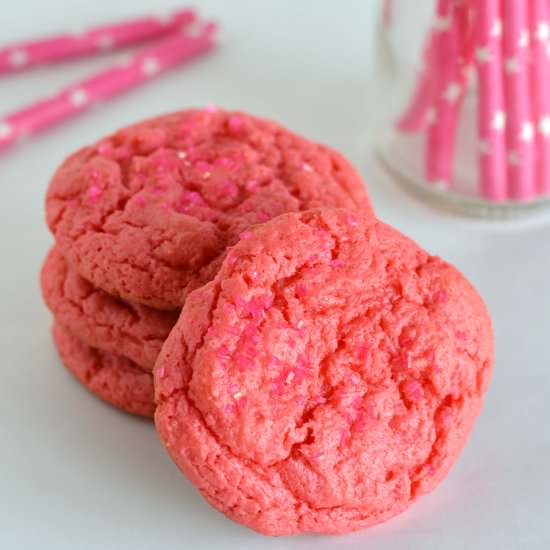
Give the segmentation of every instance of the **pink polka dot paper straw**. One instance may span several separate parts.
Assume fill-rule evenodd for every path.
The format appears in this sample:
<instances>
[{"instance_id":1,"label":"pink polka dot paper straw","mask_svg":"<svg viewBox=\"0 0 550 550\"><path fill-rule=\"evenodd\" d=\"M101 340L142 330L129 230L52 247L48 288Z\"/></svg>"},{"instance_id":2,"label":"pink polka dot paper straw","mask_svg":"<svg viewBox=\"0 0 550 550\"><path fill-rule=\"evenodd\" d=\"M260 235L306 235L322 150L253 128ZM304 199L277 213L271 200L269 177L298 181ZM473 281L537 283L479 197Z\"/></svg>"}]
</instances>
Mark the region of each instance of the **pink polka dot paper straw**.
<instances>
[{"instance_id":1,"label":"pink polka dot paper straw","mask_svg":"<svg viewBox=\"0 0 550 550\"><path fill-rule=\"evenodd\" d=\"M434 115L432 120L428 127L425 155L426 173L428 181L432 184L442 188L450 186L452 178L454 151L456 130L460 107L468 83L467 70L470 55L469 46L469 7L466 3L449 0L445 7L449 12L449 28L442 35L435 58L435 64L431 70L437 79L435 102L432 107Z\"/></svg>"},{"instance_id":2,"label":"pink polka dot paper straw","mask_svg":"<svg viewBox=\"0 0 550 550\"><path fill-rule=\"evenodd\" d=\"M506 198L507 191L506 178L506 168L507 164L506 153L505 126L506 121L502 77L503 68L501 51L502 47L502 23L501 0L476 0L476 9L475 32L476 49L475 54L479 92L478 97L478 146L480 181L480 192L483 197L494 200L502 200Z\"/></svg>"},{"instance_id":3,"label":"pink polka dot paper straw","mask_svg":"<svg viewBox=\"0 0 550 550\"><path fill-rule=\"evenodd\" d=\"M508 193L508 198L516 200L527 200L533 197L535 176L534 163L534 128L531 118L531 100L529 58L529 47L530 43L528 6L530 2L511 0L503 0L503 28L504 80L506 115L506 135L508 151L507 185Z\"/></svg>"},{"instance_id":4,"label":"pink polka dot paper straw","mask_svg":"<svg viewBox=\"0 0 550 550\"><path fill-rule=\"evenodd\" d=\"M433 56L436 50L435 44L437 38L433 33L424 53L424 59L412 100L406 111L401 116L397 123L397 127L400 131L408 133L414 133L423 129L429 121L429 116L428 116L432 98L432 90L434 81L431 68Z\"/></svg>"},{"instance_id":5,"label":"pink polka dot paper straw","mask_svg":"<svg viewBox=\"0 0 550 550\"><path fill-rule=\"evenodd\" d=\"M29 134L35 134L57 123L74 116L99 100L109 99L141 84L169 69L181 64L209 51L215 44L214 38L216 26L212 22L202 23L197 22L191 27L186 27L180 32L174 33L165 39L133 56L126 64L113 66L92 77L77 83L63 90L57 96L39 102L34 105L0 119L0 150Z\"/></svg>"},{"instance_id":6,"label":"pink polka dot paper straw","mask_svg":"<svg viewBox=\"0 0 550 550\"><path fill-rule=\"evenodd\" d=\"M450 27L452 0L438 0L436 13L423 55L423 61L413 98L405 112L401 116L397 123L397 127L400 131L412 133L417 132L425 128L430 122L433 117L432 105L437 91L438 75L434 68L438 61L440 49L444 44Z\"/></svg>"},{"instance_id":7,"label":"pink polka dot paper straw","mask_svg":"<svg viewBox=\"0 0 550 550\"><path fill-rule=\"evenodd\" d=\"M550 195L550 50L550 9L547 0L532 0L530 19L530 25L532 48L531 80L533 107L533 123L535 127L536 139L536 175L537 193L544 195Z\"/></svg>"},{"instance_id":8,"label":"pink polka dot paper straw","mask_svg":"<svg viewBox=\"0 0 550 550\"><path fill-rule=\"evenodd\" d=\"M195 11L188 9L174 11L169 17L144 17L123 22L99 26L78 34L62 34L51 37L9 45L0 49L0 75L32 67L41 64L69 59L121 47L163 35L172 32L195 19Z\"/></svg>"}]
</instances>

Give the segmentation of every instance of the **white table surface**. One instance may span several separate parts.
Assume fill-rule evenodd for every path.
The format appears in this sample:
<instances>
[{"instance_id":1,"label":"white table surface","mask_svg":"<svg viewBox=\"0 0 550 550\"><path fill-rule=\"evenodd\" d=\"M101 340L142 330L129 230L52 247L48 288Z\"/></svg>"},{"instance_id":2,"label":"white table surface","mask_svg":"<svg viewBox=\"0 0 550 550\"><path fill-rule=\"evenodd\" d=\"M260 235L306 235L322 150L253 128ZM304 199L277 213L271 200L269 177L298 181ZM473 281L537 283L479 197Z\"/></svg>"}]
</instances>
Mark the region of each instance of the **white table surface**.
<instances>
[{"instance_id":1,"label":"white table surface","mask_svg":"<svg viewBox=\"0 0 550 550\"><path fill-rule=\"evenodd\" d=\"M0 157L0 347L2 355L0 375L0 549L171 549L182 548L343 549L347 548L447 550L462 549L549 549L550 541L550 225L506 230L437 213L406 196L380 169L366 145L368 104L365 100L372 85L369 61L377 0L338 1L291 0L197 1L206 14L217 16L225 28L222 46L215 54L28 142ZM475 284L488 303L494 319L498 349L494 379L484 409L466 450L444 484L400 517L365 532L335 537L308 536L267 539L231 522L209 507L171 462L157 440L152 424L120 413L91 397L60 365L49 335L51 319L40 298L37 272L52 240L44 224L43 197L51 172L68 152L115 128L145 116L209 102L272 117L313 138L339 148L355 162L368 182L379 216L409 234L430 251L455 263ZM154 2L135 0L111 2L21 0L1 6L0 42L139 13L149 13ZM0 111L15 108L103 65L105 57L30 72L0 80ZM173 7L171 2L155 1L155 6ZM383 106L370 103L371 112Z\"/></svg>"}]
</instances>

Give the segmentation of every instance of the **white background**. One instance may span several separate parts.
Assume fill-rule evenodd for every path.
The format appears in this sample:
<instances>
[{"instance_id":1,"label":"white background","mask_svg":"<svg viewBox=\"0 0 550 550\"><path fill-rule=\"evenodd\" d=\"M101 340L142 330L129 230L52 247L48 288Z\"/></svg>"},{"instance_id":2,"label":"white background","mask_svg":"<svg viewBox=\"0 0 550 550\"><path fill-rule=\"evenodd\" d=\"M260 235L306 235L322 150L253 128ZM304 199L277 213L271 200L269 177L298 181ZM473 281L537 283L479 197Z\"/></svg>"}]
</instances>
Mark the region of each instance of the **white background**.
<instances>
[{"instance_id":1,"label":"white background","mask_svg":"<svg viewBox=\"0 0 550 550\"><path fill-rule=\"evenodd\" d=\"M518 229L496 227L439 214L410 199L379 169L369 149L369 116L383 108L385 100L367 101L375 81L370 64L377 0L348 1L308 0L197 1L204 13L218 18L224 29L222 45L212 56L171 74L0 156L0 548L111 549L191 548L334 549L348 548L445 550L464 549L549 549L550 543L550 225ZM209 507L173 466L155 436L152 424L120 413L94 399L61 368L50 339L50 316L41 301L38 285L38 269L51 241L43 220L43 196L53 169L70 151L122 125L149 115L210 102L271 117L310 137L341 149L361 169L380 217L404 231L430 251L455 263L472 280L488 303L494 319L498 349L494 379L484 409L467 448L444 484L400 517L365 532L335 537L308 536L268 539L231 522ZM0 43L152 11L153 1L0 1ZM40 69L0 80L0 110L8 112L106 64L105 57ZM174 7L172 2L155 1L155 7Z\"/></svg>"}]
</instances>

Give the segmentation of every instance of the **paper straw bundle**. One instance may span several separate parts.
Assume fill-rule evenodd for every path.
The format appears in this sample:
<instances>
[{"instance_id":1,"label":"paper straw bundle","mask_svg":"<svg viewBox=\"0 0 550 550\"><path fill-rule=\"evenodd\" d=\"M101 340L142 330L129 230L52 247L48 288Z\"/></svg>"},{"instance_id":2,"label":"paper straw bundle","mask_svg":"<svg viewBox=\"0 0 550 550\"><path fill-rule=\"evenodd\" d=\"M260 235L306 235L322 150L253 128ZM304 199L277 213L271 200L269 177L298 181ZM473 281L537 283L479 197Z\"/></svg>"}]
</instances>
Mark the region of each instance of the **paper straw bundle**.
<instances>
[{"instance_id":1,"label":"paper straw bundle","mask_svg":"<svg viewBox=\"0 0 550 550\"><path fill-rule=\"evenodd\" d=\"M396 124L400 133L423 133L425 148L424 173L429 185L452 190L457 126L471 74L476 76L477 112L478 196L489 201L530 201L550 194L550 0L438 0L433 24L425 44L423 64L411 101ZM385 12L391 9L386 3Z\"/></svg>"}]
</instances>

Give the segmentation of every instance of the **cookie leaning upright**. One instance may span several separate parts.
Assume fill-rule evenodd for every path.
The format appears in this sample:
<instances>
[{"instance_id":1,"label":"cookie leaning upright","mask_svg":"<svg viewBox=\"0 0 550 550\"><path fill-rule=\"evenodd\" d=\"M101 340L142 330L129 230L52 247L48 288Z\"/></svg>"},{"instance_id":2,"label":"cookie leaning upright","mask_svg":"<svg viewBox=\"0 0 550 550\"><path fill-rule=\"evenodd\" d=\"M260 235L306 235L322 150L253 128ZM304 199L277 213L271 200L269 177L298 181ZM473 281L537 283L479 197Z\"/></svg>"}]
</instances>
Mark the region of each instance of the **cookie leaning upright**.
<instances>
[{"instance_id":1,"label":"cookie leaning upright","mask_svg":"<svg viewBox=\"0 0 550 550\"><path fill-rule=\"evenodd\" d=\"M187 294L213 277L227 246L236 244L240 234L254 224L264 222L281 214L322 206L344 207L371 213L371 206L364 186L354 169L339 153L301 137L276 124L241 113L211 112L207 110L189 110L149 120L123 129L93 145L82 149L68 158L54 175L47 194L47 220L61 253L73 269L96 286L124 299L160 308L172 309L182 305Z\"/></svg>"},{"instance_id":2,"label":"cookie leaning upright","mask_svg":"<svg viewBox=\"0 0 550 550\"><path fill-rule=\"evenodd\" d=\"M344 532L366 527L385 520L406 509L418 497L434 488L444 477L462 449L479 412L491 375L494 342L490 318L478 293L455 268L438 258L429 255L408 238L381 222L338 209L319 209L297 214L287 214L254 229L230 251L214 280L191 294L155 365L156 427L169 455L212 505L231 518L261 532L276 535L306 532Z\"/></svg>"}]
</instances>

